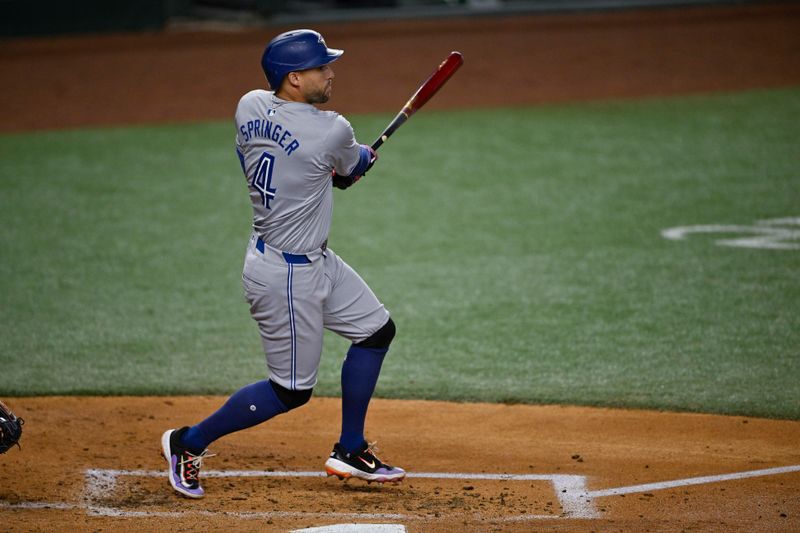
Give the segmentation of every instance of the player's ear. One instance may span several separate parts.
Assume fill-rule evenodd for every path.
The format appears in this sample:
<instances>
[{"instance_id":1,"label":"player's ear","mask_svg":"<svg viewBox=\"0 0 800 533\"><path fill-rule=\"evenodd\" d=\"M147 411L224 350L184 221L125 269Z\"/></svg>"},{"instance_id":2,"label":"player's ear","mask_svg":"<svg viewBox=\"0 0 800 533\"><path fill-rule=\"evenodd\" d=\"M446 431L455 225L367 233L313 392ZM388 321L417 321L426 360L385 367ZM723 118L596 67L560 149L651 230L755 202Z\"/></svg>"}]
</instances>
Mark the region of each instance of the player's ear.
<instances>
[{"instance_id":1,"label":"player's ear","mask_svg":"<svg viewBox=\"0 0 800 533\"><path fill-rule=\"evenodd\" d=\"M288 81L291 86L295 87L299 87L300 85L300 75L296 72L292 71L287 74L285 79Z\"/></svg>"}]
</instances>

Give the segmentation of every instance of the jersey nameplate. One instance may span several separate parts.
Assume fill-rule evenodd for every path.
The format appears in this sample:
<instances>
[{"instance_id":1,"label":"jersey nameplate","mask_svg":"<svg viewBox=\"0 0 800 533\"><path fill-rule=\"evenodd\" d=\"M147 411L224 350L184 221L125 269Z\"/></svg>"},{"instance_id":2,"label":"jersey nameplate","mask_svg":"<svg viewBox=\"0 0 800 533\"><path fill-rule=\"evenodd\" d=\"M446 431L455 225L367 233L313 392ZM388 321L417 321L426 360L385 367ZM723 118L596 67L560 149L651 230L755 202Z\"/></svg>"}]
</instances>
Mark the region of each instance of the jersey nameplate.
<instances>
[{"instance_id":1,"label":"jersey nameplate","mask_svg":"<svg viewBox=\"0 0 800 533\"><path fill-rule=\"evenodd\" d=\"M246 123L241 125L240 130L244 142L248 142L254 137L258 137L268 139L273 141L285 151L287 155L291 155L293 151L300 147L299 141L295 139L290 131L285 129L282 125L272 121L262 118L250 120Z\"/></svg>"}]
</instances>

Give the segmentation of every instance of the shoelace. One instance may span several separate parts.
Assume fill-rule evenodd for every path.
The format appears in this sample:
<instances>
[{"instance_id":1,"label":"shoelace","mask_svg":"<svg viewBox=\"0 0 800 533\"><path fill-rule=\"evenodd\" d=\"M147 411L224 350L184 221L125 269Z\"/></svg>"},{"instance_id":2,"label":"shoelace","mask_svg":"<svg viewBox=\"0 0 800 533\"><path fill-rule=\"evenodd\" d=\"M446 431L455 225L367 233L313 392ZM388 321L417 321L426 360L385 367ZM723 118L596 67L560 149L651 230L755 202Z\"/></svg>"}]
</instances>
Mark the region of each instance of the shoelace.
<instances>
[{"instance_id":1,"label":"shoelace","mask_svg":"<svg viewBox=\"0 0 800 533\"><path fill-rule=\"evenodd\" d=\"M377 455L377 453L379 449L377 445L377 441L370 442L368 442L368 445L365 451L367 453L368 453L380 463L382 463L382 462Z\"/></svg>"},{"instance_id":2,"label":"shoelace","mask_svg":"<svg viewBox=\"0 0 800 533\"><path fill-rule=\"evenodd\" d=\"M185 467L184 474L185 478L196 481L198 480L199 471L202 466L202 462L206 458L212 457L216 455L211 453L206 449L200 455L195 455L187 450L181 456L179 459L178 464Z\"/></svg>"}]
</instances>

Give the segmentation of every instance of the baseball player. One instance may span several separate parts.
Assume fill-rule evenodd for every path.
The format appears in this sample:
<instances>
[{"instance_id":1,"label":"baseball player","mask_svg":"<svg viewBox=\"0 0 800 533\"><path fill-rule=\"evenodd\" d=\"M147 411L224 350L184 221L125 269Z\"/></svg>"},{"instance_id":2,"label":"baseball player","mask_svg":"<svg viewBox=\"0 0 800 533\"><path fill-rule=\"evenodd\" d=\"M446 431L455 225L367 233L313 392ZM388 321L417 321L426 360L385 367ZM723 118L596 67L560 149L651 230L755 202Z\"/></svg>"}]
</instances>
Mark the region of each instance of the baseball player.
<instances>
[{"instance_id":1,"label":"baseball player","mask_svg":"<svg viewBox=\"0 0 800 533\"><path fill-rule=\"evenodd\" d=\"M342 368L342 424L339 439L325 464L327 473L345 479L352 477L379 482L396 482L405 478L405 470L382 463L364 437L364 422L384 358L396 331L391 316L360 276L327 246L333 206L333 186L344 189L354 184L372 167L378 155L367 145L357 143L350 123L341 115L314 107L330 99L334 75L331 65L344 51L328 48L320 33L304 29L279 34L266 46L261 63L272 91L254 90L242 96L236 111L236 150L244 173L253 209L253 232L246 251L242 278L245 295L260 333L268 367L268 379L248 385L233 394L219 410L194 426L167 430L161 438L171 486L181 495L201 499L200 469L209 444L227 434L251 427L307 403L316 384L325 327L352 341Z\"/></svg>"}]
</instances>

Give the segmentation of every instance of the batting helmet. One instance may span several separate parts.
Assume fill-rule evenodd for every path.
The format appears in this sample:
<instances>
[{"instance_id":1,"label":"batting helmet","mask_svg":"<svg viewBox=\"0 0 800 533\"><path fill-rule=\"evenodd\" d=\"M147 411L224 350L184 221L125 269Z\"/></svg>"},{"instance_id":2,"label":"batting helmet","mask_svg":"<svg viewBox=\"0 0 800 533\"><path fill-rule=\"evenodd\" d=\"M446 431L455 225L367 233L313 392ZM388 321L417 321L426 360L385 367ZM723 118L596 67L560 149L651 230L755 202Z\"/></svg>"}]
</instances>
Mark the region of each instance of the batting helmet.
<instances>
[{"instance_id":1,"label":"batting helmet","mask_svg":"<svg viewBox=\"0 0 800 533\"><path fill-rule=\"evenodd\" d=\"M277 91L286 75L290 72L304 70L328 64L336 60L343 54L343 50L333 49L328 48L322 36L318 32L307 29L287 31L279 35L270 41L263 54L261 62L263 70L272 89Z\"/></svg>"}]
</instances>

